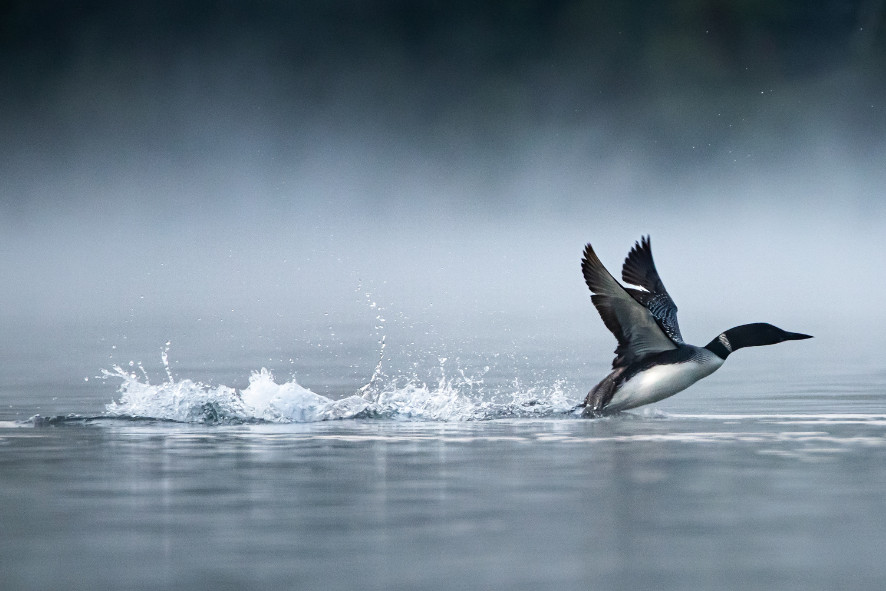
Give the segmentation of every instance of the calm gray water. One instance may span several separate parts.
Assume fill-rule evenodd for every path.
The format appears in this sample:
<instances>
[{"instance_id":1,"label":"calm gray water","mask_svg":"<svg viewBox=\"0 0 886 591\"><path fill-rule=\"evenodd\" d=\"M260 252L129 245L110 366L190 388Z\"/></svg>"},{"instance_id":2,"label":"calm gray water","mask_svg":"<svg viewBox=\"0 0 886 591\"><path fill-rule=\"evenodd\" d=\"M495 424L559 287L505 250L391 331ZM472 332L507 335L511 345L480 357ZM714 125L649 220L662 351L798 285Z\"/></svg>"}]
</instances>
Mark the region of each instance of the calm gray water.
<instances>
[{"instance_id":1,"label":"calm gray water","mask_svg":"<svg viewBox=\"0 0 886 591\"><path fill-rule=\"evenodd\" d=\"M576 419L566 412L605 371L610 357L588 360L593 343L492 338L409 344L390 331L381 368L370 383L379 352L376 332L331 339L323 330L297 342L291 352L234 345L222 338L174 342L162 362L163 340L108 337L104 328L76 328L55 332L23 331L6 350L0 385L0 589L592 589L872 589L886 581L886 404L886 373L875 359L836 360L823 339L736 353L718 373L685 393L644 410L599 420ZM71 414L87 417L40 426L31 417Z\"/></svg>"}]
</instances>

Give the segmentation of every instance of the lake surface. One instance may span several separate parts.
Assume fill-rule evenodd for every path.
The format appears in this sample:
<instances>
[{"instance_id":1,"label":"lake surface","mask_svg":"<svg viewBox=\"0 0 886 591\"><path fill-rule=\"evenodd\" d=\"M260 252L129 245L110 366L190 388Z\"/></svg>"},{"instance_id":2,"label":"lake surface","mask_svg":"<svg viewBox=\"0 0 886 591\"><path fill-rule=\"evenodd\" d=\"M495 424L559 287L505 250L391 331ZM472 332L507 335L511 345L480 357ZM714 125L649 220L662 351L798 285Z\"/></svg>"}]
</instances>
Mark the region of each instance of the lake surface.
<instances>
[{"instance_id":1,"label":"lake surface","mask_svg":"<svg viewBox=\"0 0 886 591\"><path fill-rule=\"evenodd\" d=\"M718 373L666 402L615 417L590 420L575 418L568 411L605 372L611 357L588 359L599 343L515 337L490 330L489 338L449 339L415 327L336 333L314 329L287 350L272 346L195 334L168 346L154 335L125 339L105 329L86 326L46 332L22 330L5 344L5 364L0 373L0 589L589 589L872 589L886 582L886 372L875 358L835 359L825 341L816 340L738 352Z\"/></svg>"}]
</instances>

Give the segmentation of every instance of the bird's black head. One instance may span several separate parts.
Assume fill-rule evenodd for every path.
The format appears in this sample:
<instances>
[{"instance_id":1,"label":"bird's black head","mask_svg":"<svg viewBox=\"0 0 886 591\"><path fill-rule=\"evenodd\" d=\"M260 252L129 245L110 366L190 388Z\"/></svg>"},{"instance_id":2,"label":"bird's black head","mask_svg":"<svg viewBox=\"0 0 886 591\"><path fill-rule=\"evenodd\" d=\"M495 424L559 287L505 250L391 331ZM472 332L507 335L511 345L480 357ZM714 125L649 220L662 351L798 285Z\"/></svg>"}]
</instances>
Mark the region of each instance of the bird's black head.
<instances>
[{"instance_id":1,"label":"bird's black head","mask_svg":"<svg viewBox=\"0 0 886 591\"><path fill-rule=\"evenodd\" d=\"M785 331L773 325L766 323L753 323L733 328L726 332L727 338L734 339L734 344L733 349L750 346L758 346L775 344L789 340L799 340L813 338L809 335Z\"/></svg>"},{"instance_id":2,"label":"bird's black head","mask_svg":"<svg viewBox=\"0 0 886 591\"><path fill-rule=\"evenodd\" d=\"M705 347L724 359L731 353L741 348L753 346L761 346L775 344L790 340L800 340L812 338L811 335L789 332L767 323L753 323L730 328L713 340Z\"/></svg>"}]
</instances>

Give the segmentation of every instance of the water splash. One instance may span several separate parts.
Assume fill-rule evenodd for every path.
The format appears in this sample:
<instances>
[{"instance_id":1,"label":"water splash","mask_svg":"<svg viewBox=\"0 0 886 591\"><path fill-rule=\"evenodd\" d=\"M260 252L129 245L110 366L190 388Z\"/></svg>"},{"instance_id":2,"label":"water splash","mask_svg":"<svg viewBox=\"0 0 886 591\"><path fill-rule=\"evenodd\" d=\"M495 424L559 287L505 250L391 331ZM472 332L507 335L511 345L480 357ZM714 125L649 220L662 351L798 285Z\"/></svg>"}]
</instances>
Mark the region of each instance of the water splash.
<instances>
[{"instance_id":1,"label":"water splash","mask_svg":"<svg viewBox=\"0 0 886 591\"><path fill-rule=\"evenodd\" d=\"M374 392L378 387L382 379L386 377L383 372L383 364L385 356L386 340L386 336L384 332L384 328L386 320L383 315L383 310L373 299L371 293L367 291L364 294L368 307L377 312L375 319L374 331L378 339L379 349L379 357L370 380L363 386L359 390L360 395L366 400L371 400L375 397Z\"/></svg>"},{"instance_id":2,"label":"water splash","mask_svg":"<svg viewBox=\"0 0 886 591\"><path fill-rule=\"evenodd\" d=\"M240 390L224 385L212 386L187 379L175 380L167 368L167 381L153 386L146 377L118 366L102 372L103 379L120 379L119 399L106 405L106 415L111 417L148 418L185 422L216 424L254 422L296 423L343 419L367 419L453 421L489 420L498 418L541 417L569 414L574 401L566 392L565 381L559 380L550 385L525 385L516 380L505 388L497 390L485 387L483 376L488 367L479 375L469 375L460 368L450 377L445 370L447 359L440 358L440 379L430 384L409 377L385 378L378 367L369 382L353 395L339 399L333 399L313 392L292 380L277 384L271 371L265 368L251 374L248 387ZM164 364L169 364L164 350Z\"/></svg>"}]
</instances>

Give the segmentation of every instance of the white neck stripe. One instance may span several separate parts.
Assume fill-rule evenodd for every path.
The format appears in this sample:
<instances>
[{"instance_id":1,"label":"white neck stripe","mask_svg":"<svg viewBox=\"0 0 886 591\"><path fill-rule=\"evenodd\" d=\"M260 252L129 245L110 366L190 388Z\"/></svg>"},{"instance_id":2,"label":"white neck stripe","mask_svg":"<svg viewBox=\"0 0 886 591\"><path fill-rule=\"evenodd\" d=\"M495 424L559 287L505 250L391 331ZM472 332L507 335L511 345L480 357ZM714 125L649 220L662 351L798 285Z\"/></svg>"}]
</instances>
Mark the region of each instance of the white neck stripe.
<instances>
[{"instance_id":1,"label":"white neck stripe","mask_svg":"<svg viewBox=\"0 0 886 591\"><path fill-rule=\"evenodd\" d=\"M718 338L719 342L726 348L729 353L732 353L733 351L731 344L725 334L726 333L721 333Z\"/></svg>"}]
</instances>

